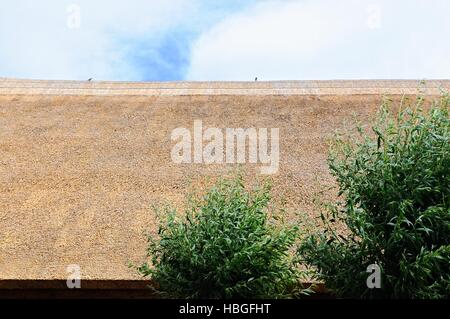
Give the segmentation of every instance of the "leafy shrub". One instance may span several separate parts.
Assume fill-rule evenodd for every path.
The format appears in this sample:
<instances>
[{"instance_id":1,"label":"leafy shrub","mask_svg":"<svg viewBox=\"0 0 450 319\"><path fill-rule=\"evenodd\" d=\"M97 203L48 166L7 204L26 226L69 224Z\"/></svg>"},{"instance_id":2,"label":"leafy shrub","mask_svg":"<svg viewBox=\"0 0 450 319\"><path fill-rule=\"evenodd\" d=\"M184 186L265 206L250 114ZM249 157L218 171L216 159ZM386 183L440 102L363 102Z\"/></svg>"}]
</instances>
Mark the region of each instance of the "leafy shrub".
<instances>
[{"instance_id":1,"label":"leafy shrub","mask_svg":"<svg viewBox=\"0 0 450 319\"><path fill-rule=\"evenodd\" d=\"M266 185L253 191L247 191L243 185L242 177L231 180L223 180L209 190L204 197L195 197L189 201L184 217L177 217L176 211L168 209L163 210L167 215L166 221L161 224L159 230L159 238L148 237L149 243L148 252L151 262L142 264L138 269L143 275L151 277L159 292L169 297L188 298L252 298L269 297L273 298L286 296L297 283L298 272L293 265L292 255L289 251L296 239L297 228L284 227L268 216L268 208L270 197L270 187Z\"/></svg>"},{"instance_id":2,"label":"leafy shrub","mask_svg":"<svg viewBox=\"0 0 450 319\"><path fill-rule=\"evenodd\" d=\"M402 102L396 116L392 113L388 99L384 102L371 135L360 127L356 136L338 138L330 153L329 166L338 183L343 200L321 216L327 226L324 233L311 235L303 242L298 251L300 259L317 269L317 276L339 296L347 297L420 298L450 298L450 141L449 98L445 94L424 111L424 98L419 96L414 102ZM369 264L376 264L381 267L382 289L369 289L365 283L369 274L366 270ZM349 234L338 233L335 224L340 221L346 225Z\"/></svg>"}]
</instances>

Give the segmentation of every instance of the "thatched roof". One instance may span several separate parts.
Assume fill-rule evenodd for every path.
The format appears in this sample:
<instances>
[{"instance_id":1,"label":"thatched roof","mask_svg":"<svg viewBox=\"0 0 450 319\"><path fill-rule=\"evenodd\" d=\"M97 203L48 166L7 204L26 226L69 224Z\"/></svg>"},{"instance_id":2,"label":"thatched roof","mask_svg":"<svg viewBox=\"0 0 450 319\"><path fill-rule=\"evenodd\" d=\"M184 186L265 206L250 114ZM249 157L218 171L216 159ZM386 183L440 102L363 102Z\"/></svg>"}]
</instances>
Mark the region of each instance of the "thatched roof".
<instances>
[{"instance_id":1,"label":"thatched roof","mask_svg":"<svg viewBox=\"0 0 450 319\"><path fill-rule=\"evenodd\" d=\"M233 128L280 128L280 164L278 173L273 176L275 197L285 199L288 210L301 212L312 221L319 215L312 201L321 189L334 184L327 170L327 141L337 129L352 121L352 113L365 123L377 111L384 92L399 100L401 94L416 95L420 81L341 81L219 82L131 83L55 81L31 81L2 79L0 86L0 279L65 279L67 264L80 264L83 278L92 279L133 279L139 277L127 265L128 261L141 262L145 256L145 230L155 231L155 215L150 205L167 202L180 207L190 185L206 185L209 178L225 174L237 165L177 164L171 160L171 131L178 127L192 128L194 120L202 120L204 127ZM423 89L426 94L439 95L439 86L450 87L450 81L427 81ZM261 176L255 164L245 164L243 170L249 181Z\"/></svg>"}]
</instances>

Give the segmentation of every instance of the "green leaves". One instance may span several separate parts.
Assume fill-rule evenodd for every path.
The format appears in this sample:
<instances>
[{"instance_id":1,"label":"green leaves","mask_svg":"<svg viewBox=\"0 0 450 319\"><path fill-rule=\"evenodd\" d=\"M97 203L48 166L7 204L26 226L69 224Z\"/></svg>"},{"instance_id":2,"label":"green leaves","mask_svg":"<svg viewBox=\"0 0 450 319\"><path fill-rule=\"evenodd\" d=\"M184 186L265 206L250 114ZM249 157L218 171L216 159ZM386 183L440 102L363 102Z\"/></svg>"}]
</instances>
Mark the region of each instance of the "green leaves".
<instances>
[{"instance_id":1,"label":"green leaves","mask_svg":"<svg viewBox=\"0 0 450 319\"><path fill-rule=\"evenodd\" d=\"M161 293L170 297L193 298L272 298L288 296L293 288L298 285L299 272L294 266L289 251L296 241L298 228L284 226L268 216L268 208L270 197L270 186L267 184L253 191L246 190L240 176L232 180L223 180L209 190L203 198L191 199L184 217L176 217L173 213L160 225L159 238L149 237L148 255L153 259L150 264L145 264L138 268L142 275L150 277L158 286Z\"/></svg>"},{"instance_id":2,"label":"green leaves","mask_svg":"<svg viewBox=\"0 0 450 319\"><path fill-rule=\"evenodd\" d=\"M300 246L299 255L307 264L317 267L317 276L340 296L353 297L450 298L450 257L448 250L450 239L450 143L449 96L444 94L438 101L433 101L430 106L424 107L425 99L419 96L414 102L404 98L396 113L391 112L390 101L386 100L381 107L377 121L372 129L373 133L368 135L363 129L356 130L357 138L351 133L347 138L340 136L330 151L329 166L339 185L339 193L344 199L344 209L338 213L349 229L348 241L344 241L334 231L312 236ZM383 288L370 290L365 286L364 270L369 263L378 263L383 270ZM325 225L332 231L333 224L325 221Z\"/></svg>"}]
</instances>

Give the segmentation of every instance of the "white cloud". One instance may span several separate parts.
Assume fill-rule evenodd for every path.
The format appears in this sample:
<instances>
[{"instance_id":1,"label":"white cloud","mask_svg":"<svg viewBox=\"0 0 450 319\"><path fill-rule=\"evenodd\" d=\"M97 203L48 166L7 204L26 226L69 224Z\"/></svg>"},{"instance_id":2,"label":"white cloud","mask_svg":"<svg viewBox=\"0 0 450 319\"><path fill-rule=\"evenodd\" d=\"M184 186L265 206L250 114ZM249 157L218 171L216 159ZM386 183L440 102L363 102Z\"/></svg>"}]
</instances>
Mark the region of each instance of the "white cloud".
<instances>
[{"instance_id":1,"label":"white cloud","mask_svg":"<svg viewBox=\"0 0 450 319\"><path fill-rule=\"evenodd\" d=\"M226 0L214 2L206 0L39 0L2 1L0 8L0 76L31 78L68 79L141 80L147 75L161 76L167 73L181 74L186 70L186 78L192 80L250 80L257 76L260 80L283 79L386 78L450 78L450 43L447 39L450 32L450 0L370 0L366 1L348 0ZM80 7L80 28L69 28L67 24L70 13L66 11L72 3ZM166 44L167 39L184 41L182 45ZM184 57L191 57L186 68ZM177 60L182 50L182 63Z\"/></svg>"},{"instance_id":2,"label":"white cloud","mask_svg":"<svg viewBox=\"0 0 450 319\"><path fill-rule=\"evenodd\" d=\"M301 1L265 1L229 17L202 35L193 45L187 78L193 80L250 80L257 76L263 80L288 79L378 78L450 78L449 57L450 55L450 42L446 40L450 32L450 21L447 16L450 11L450 2L443 0L426 1L416 0L389 1L385 0L364 1L347 0L305 0Z\"/></svg>"},{"instance_id":3,"label":"white cloud","mask_svg":"<svg viewBox=\"0 0 450 319\"><path fill-rule=\"evenodd\" d=\"M162 1L130 0L79 0L65 1L43 0L39 1L29 0L18 0L2 3L0 14L0 76L8 76L32 78L65 79L84 79L91 77L98 79L139 79L140 71L127 60L127 52L130 48L125 45L123 39L144 39L150 43L160 40L163 33L181 24L187 24L189 15L196 10L197 1L183 0ZM70 28L67 22L73 12L66 11L72 3L80 7L80 28Z\"/></svg>"}]
</instances>

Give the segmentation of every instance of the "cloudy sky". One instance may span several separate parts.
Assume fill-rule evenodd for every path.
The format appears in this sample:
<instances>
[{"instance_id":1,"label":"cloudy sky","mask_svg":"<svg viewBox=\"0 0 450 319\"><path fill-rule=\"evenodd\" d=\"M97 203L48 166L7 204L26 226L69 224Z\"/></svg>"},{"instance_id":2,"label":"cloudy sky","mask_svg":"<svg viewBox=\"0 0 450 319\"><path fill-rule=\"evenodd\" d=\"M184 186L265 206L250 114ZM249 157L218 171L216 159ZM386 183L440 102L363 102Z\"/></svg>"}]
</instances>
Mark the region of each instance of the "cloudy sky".
<instances>
[{"instance_id":1,"label":"cloudy sky","mask_svg":"<svg viewBox=\"0 0 450 319\"><path fill-rule=\"evenodd\" d=\"M450 78L450 1L446 0L241 0L69 0L2 0L0 4L0 77L84 80L91 77L97 80L151 81L186 80L252 80L257 76L260 80L398 78Z\"/></svg>"}]
</instances>

